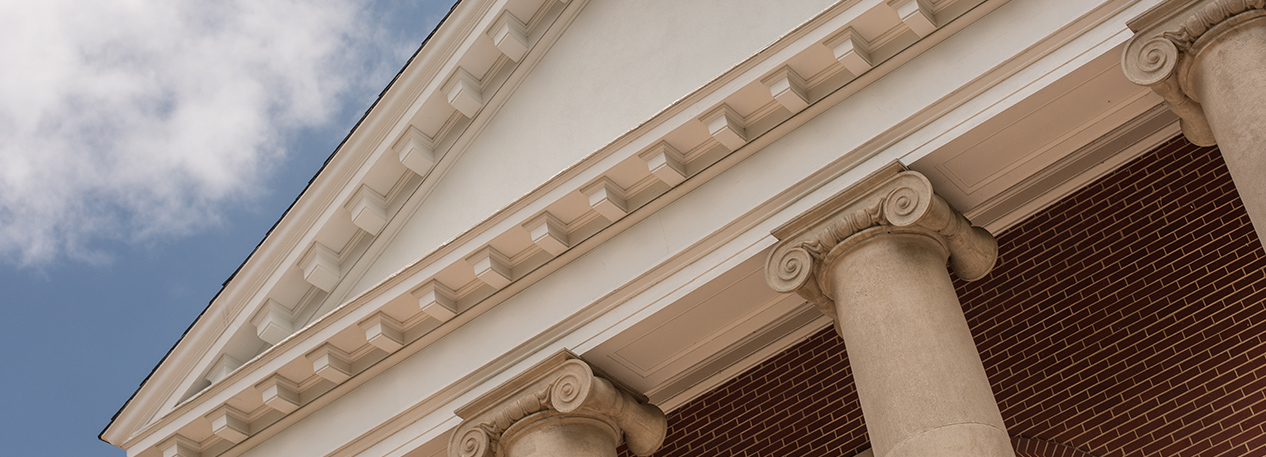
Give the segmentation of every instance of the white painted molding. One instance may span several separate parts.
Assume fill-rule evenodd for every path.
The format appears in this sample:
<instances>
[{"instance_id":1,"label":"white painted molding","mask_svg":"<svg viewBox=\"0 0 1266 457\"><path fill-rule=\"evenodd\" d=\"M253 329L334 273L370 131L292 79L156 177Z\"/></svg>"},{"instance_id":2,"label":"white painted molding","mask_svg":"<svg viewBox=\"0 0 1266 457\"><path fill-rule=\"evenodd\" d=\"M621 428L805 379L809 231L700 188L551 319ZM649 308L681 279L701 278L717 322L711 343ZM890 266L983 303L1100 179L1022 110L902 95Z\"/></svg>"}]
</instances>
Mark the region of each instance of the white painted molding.
<instances>
[{"instance_id":1,"label":"white painted molding","mask_svg":"<svg viewBox=\"0 0 1266 457\"><path fill-rule=\"evenodd\" d=\"M386 197L372 189L368 185L362 184L350 199L348 208L351 215L352 222L362 230L371 235L378 235L388 221L388 216L386 207L387 203Z\"/></svg>"},{"instance_id":2,"label":"white painted molding","mask_svg":"<svg viewBox=\"0 0 1266 457\"><path fill-rule=\"evenodd\" d=\"M327 343L322 345L305 357L312 363L314 372L319 376L335 383L341 383L352 377L351 359L350 355Z\"/></svg>"},{"instance_id":3,"label":"white painted molding","mask_svg":"<svg viewBox=\"0 0 1266 457\"><path fill-rule=\"evenodd\" d=\"M700 120L706 125L710 135L729 150L733 151L738 149L747 143L748 139L743 117L727 105L724 104L701 117Z\"/></svg>"},{"instance_id":4,"label":"white painted molding","mask_svg":"<svg viewBox=\"0 0 1266 457\"><path fill-rule=\"evenodd\" d=\"M639 154L640 158L646 163L649 171L658 179L668 185L674 187L683 182L689 176L684 155L665 141L660 141L649 149Z\"/></svg>"},{"instance_id":5,"label":"white painted molding","mask_svg":"<svg viewBox=\"0 0 1266 457\"><path fill-rule=\"evenodd\" d=\"M937 27L934 13L929 7L925 6L923 0L887 0L887 4L895 10L902 21L921 38L925 37L935 31Z\"/></svg>"},{"instance_id":6,"label":"white painted molding","mask_svg":"<svg viewBox=\"0 0 1266 457\"><path fill-rule=\"evenodd\" d=\"M510 258L491 246L486 246L465 259L471 265L477 278L484 283L496 289L501 289L510 284L513 280Z\"/></svg>"},{"instance_id":7,"label":"white painted molding","mask_svg":"<svg viewBox=\"0 0 1266 457\"><path fill-rule=\"evenodd\" d=\"M231 406L225 404L217 408L204 417L211 423L211 430L216 436L233 443L239 443L250 436L250 425L247 414Z\"/></svg>"},{"instance_id":8,"label":"white painted molding","mask_svg":"<svg viewBox=\"0 0 1266 457\"><path fill-rule=\"evenodd\" d=\"M214 384L225 378L243 364L228 354L222 354L212 366L205 379Z\"/></svg>"},{"instance_id":9,"label":"white painted molding","mask_svg":"<svg viewBox=\"0 0 1266 457\"><path fill-rule=\"evenodd\" d=\"M303 276L307 282L320 289L330 293L340 280L342 274L339 262L339 256L335 252L318 242L314 242L301 264Z\"/></svg>"},{"instance_id":10,"label":"white painted molding","mask_svg":"<svg viewBox=\"0 0 1266 457\"><path fill-rule=\"evenodd\" d=\"M259 338L271 345L276 345L293 333L293 310L270 298L264 302L261 310L252 321Z\"/></svg>"},{"instance_id":11,"label":"white painted molding","mask_svg":"<svg viewBox=\"0 0 1266 457\"><path fill-rule=\"evenodd\" d=\"M581 191L587 198L591 208L611 222L615 222L628 214L628 210L624 191L617 185L604 177Z\"/></svg>"},{"instance_id":12,"label":"white painted molding","mask_svg":"<svg viewBox=\"0 0 1266 457\"><path fill-rule=\"evenodd\" d=\"M459 66L446 85L444 91L450 104L468 118L474 118L485 102L479 80Z\"/></svg>"},{"instance_id":13,"label":"white painted molding","mask_svg":"<svg viewBox=\"0 0 1266 457\"><path fill-rule=\"evenodd\" d=\"M792 113L796 113L808 107L810 103L806 82L801 76L788 66L784 66L762 80L762 84L769 88L771 94L777 102Z\"/></svg>"},{"instance_id":14,"label":"white painted molding","mask_svg":"<svg viewBox=\"0 0 1266 457\"><path fill-rule=\"evenodd\" d=\"M554 256L558 256L570 248L569 238L566 225L549 213L544 213L536 218L528 221L523 227L527 229L535 245Z\"/></svg>"},{"instance_id":15,"label":"white painted molding","mask_svg":"<svg viewBox=\"0 0 1266 457\"><path fill-rule=\"evenodd\" d=\"M436 165L437 161L435 154L435 140L427 136L411 124L398 141L395 149L400 162L413 173L424 176Z\"/></svg>"},{"instance_id":16,"label":"white painted molding","mask_svg":"<svg viewBox=\"0 0 1266 457\"><path fill-rule=\"evenodd\" d=\"M201 457L199 446L196 442L187 439L179 435L175 435L156 446L163 457Z\"/></svg>"},{"instance_id":17,"label":"white painted molding","mask_svg":"<svg viewBox=\"0 0 1266 457\"><path fill-rule=\"evenodd\" d=\"M411 292L416 299L422 312L442 322L446 322L461 312L457 304L456 294L453 290L436 281L429 281L421 287Z\"/></svg>"},{"instance_id":18,"label":"white painted molding","mask_svg":"<svg viewBox=\"0 0 1266 457\"><path fill-rule=\"evenodd\" d=\"M348 306L340 308L326 317L317 322L314 326L310 327L311 332L319 331L323 331L334 325L340 325L346 327L354 326L358 321L355 319L363 319L366 314L361 314L363 311L369 314L378 311L370 308L380 306L392 297L385 297L386 294L397 291L407 293L413 284L429 281L434 279L434 275L431 270L437 270L440 268L452 265L435 265L434 268L426 270L426 274L420 273L423 269L423 266L417 266L425 262L430 262L432 258L438 258L439 254L433 253L426 256L417 264L407 267L401 275L392 278L383 285L377 286L364 294L357 297L350 302ZM663 123L672 121L681 126L699 120L697 116L698 111L687 109L685 104L690 103L696 103L697 100L701 100L705 95L706 90L714 90L713 87L722 87L721 82L733 82L732 80L740 77L747 78L748 75L739 74L736 69L735 75L727 75L724 81L720 78L715 82L696 93L684 99L680 108L675 108L657 116L655 122L648 122L647 125L651 125L657 122ZM296 360L299 357L307 357L313 359L308 355L313 355L320 350L322 344L329 344L315 340L311 341L304 341L283 345L284 347L275 348L273 352L264 354L264 356L251 363L257 365L265 363L274 363L281 355L277 355L284 352L284 357L291 357ZM738 137L744 141L739 146L745 145L748 126L743 125L747 120L732 111L728 111L733 115L729 116L723 115L718 119L713 120L724 120L722 130L729 130L729 132L722 131L721 133L742 134ZM113 440L120 441L125 439L132 443L143 442L147 444L152 443L160 437L149 435L136 438L120 437L122 438L114 438L120 436L118 430L122 430L124 426L130 426L134 422L129 415L126 422L120 422L118 427L112 426L113 430L107 430L112 433L109 438ZM480 250L479 243L467 243L466 238L460 238L464 241L454 243L451 247L436 252L443 254L452 254L452 259L457 262L464 258L468 260L472 257L462 257L461 252L452 252L460 249L463 250L474 248L474 250ZM184 405L179 406L175 411L182 417L188 417L201 418L201 416L185 416L187 412L194 410L204 411L211 405L200 399L195 398ZM255 385L250 382L259 382L254 380L276 373L260 373L257 375L252 372L250 380L240 376L238 382L240 388L248 389ZM277 246L282 241L275 241L278 236L281 240L295 239L299 242L298 246L303 246L303 239L294 234L294 236L287 234L285 236L275 234L269 237L274 239L269 246ZM232 394L224 391L229 387L217 387L206 391L198 395L202 396L202 399L210 398L212 394L219 396ZM161 426L165 430L177 428L181 424L174 424L179 418L175 416L160 418ZM762 69L758 72L752 72L751 78L741 82L745 84L749 82L759 81L758 77L762 74L768 74L769 69ZM817 47L821 45L822 36L826 33L822 35L815 35L803 40L807 42L811 41L810 45ZM530 212L524 215L539 214L544 210L545 202L530 208ZM765 132L764 127L757 127L751 126L753 136L760 136ZM559 187L563 185L572 186L570 192L574 192L579 186L579 182L567 182L554 187ZM350 363L347 363L347 359L343 359L344 366L347 370L343 379L347 379L346 376L350 376ZM507 216L492 219L486 224L491 224L507 217L513 217L514 213ZM709 164L716 160L717 159L710 159L708 164L695 164L700 169L706 169ZM546 190L535 191L530 196L539 194L543 195L547 191L551 191L554 189L541 188ZM508 261L502 265L508 278L510 271ZM576 180L581 182L590 181L594 178L592 175L585 175L584 181ZM472 80L475 89L483 90L476 80ZM709 98L708 104L712 106L717 106L714 98ZM355 180L351 180L348 185L358 185L362 181ZM509 227L515 227L519 221L509 221ZM731 84L723 87L740 87L743 84ZM709 128L709 134L710 132L715 138L718 132ZM336 269L341 260L334 256ZM260 268L254 265L261 261L256 261L249 266L257 269ZM309 233L306 239L310 244L312 238ZM460 73L465 73L459 68L455 68L455 72ZM371 301L375 304L371 306L362 306ZM659 140L663 138L655 138L647 140L653 142ZM326 361L326 366L339 365L336 363L332 364ZM645 143L637 145L637 149L643 148ZM472 303L468 304L474 307L475 299L471 297ZM803 43L794 43L801 48L805 48L808 46L799 46ZM332 182L330 178L325 178L323 182ZM639 193L637 201L643 201L642 197ZM615 204L608 197L605 202ZM460 92L459 88L453 87L448 88ZM405 284L406 281L418 281L411 284ZM480 107L475 109L476 114L482 108L482 104ZM633 153L636 149L630 148L628 152ZM310 349L314 345L318 345L318 349ZM690 151L702 150L697 148L691 148ZM236 290L246 287L238 285ZM792 38L798 39L799 35L793 35ZM583 4L583 2L571 2L574 4ZM726 110L730 109L723 104L722 107ZM365 307L364 311L356 307ZM314 370L318 367L314 361ZM453 95L452 91L445 95ZM311 201L312 197L308 197L307 201ZM523 271L531 271L527 267ZM309 276L305 271L305 279ZM347 154L345 151L342 155L345 157ZM324 184L328 186L332 186L335 184ZM623 211L628 211L624 208L619 208ZM785 65L784 61L778 65ZM756 56L762 58L763 54ZM699 158L694 160L702 162ZM293 229L290 231L300 230L302 229ZM450 98L450 103L455 99ZM623 194L618 196L623 199ZM591 198L590 203L595 203ZM322 377L330 378L323 374ZM754 114L752 118L758 118ZM755 123L759 120L751 120ZM292 252L286 255L294 255ZM227 293L224 297L230 297ZM375 293L382 296L374 296ZM604 191L611 190L603 188ZM281 249L273 247L274 250ZM250 273L249 269L244 271ZM229 300L229 298L225 298L222 300ZM704 142L704 145L711 146ZM622 191L617 186L616 189ZM295 223L287 222L292 225ZM445 67L449 69L454 67ZM735 67L739 69L744 67ZM660 120L661 117L666 120ZM646 130L651 127L645 127ZM347 310L356 310L354 312ZM763 125L761 124L753 124L754 125ZM604 180L607 178L599 178ZM302 352L306 350L310 352ZM167 436L171 436L169 432ZM436 76L443 76L442 74ZM719 91L721 89L714 89ZM763 139L761 141L768 141ZM694 145L701 147L701 145ZM480 36L481 39L485 38ZM341 195L347 195L346 193Z\"/></svg>"},{"instance_id":19,"label":"white painted molding","mask_svg":"<svg viewBox=\"0 0 1266 457\"><path fill-rule=\"evenodd\" d=\"M274 290L280 288L305 287L280 278L301 272L305 250L323 235L344 230L341 211L329 211L331 202L344 202L370 174L370 169L393 160L391 148L382 142L398 139L423 100L445 96L444 84L465 61L484 59L490 50L484 32L511 3L520 17L531 18L533 47L542 49L553 46L586 4L586 0L537 2L535 13L520 2L503 0L464 1L454 9L332 156L322 174L306 190L234 276L204 313L113 420L100 437L108 442L130 450L153 449L158 442L176 433L167 427L185 427L192 421L200 422L213 403L206 400L230 388L223 382L189 395L199 382L208 357L217 357L226 340L234 334L222 330L249 324L253 309L270 296L291 292ZM479 89L500 105L545 53L534 50L523 57L522 72L500 61L479 78ZM252 367L281 352L296 362L316 346L292 338L252 360ZM452 113L447 106L439 106L436 115L447 117L454 130L440 130L445 137L459 137L462 131L487 121L467 122ZM230 378L239 394L272 373L239 372ZM350 270L355 262L347 257L362 251L348 249L339 259L340 266ZM490 97L503 85L510 87L497 98ZM445 145L446 149L457 149L458 156L464 146ZM380 180L391 180L390 176L373 176ZM395 182L404 183L411 177L405 176ZM297 266L299 271L288 270L287 265ZM336 246L337 241L327 241L329 246Z\"/></svg>"},{"instance_id":20,"label":"white painted molding","mask_svg":"<svg viewBox=\"0 0 1266 457\"><path fill-rule=\"evenodd\" d=\"M279 375L274 374L255 386L260 393L264 404L286 415L301 407L300 390L297 384Z\"/></svg>"},{"instance_id":21,"label":"white painted molding","mask_svg":"<svg viewBox=\"0 0 1266 457\"><path fill-rule=\"evenodd\" d=\"M368 319L359 323L359 327L363 330L368 343L391 354L403 347L406 342L403 331L404 325L384 313L380 312L375 314Z\"/></svg>"},{"instance_id":22,"label":"white painted molding","mask_svg":"<svg viewBox=\"0 0 1266 457\"><path fill-rule=\"evenodd\" d=\"M825 42L826 46L831 49L836 60L855 76L860 76L875 66L870 54L870 44L852 28L848 27L835 36Z\"/></svg>"},{"instance_id":23,"label":"white painted molding","mask_svg":"<svg viewBox=\"0 0 1266 457\"><path fill-rule=\"evenodd\" d=\"M506 9L500 16L493 26L489 34L495 46L499 50L507 57L516 62L520 61L530 48L527 33L527 25Z\"/></svg>"}]
</instances>

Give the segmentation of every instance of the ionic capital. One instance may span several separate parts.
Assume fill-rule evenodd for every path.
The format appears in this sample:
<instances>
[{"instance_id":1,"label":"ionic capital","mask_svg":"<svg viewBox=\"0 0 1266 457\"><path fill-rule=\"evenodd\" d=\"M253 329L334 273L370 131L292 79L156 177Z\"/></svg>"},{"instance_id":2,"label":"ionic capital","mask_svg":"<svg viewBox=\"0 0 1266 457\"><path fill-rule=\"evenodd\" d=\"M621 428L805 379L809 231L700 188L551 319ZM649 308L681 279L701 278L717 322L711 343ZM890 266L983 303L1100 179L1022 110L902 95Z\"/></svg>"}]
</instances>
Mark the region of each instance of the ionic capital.
<instances>
[{"instance_id":1,"label":"ionic capital","mask_svg":"<svg viewBox=\"0 0 1266 457\"><path fill-rule=\"evenodd\" d=\"M975 227L940 197L933 193L931 183L921 173L905 170L899 165L893 164L852 186L774 230L773 235L781 241L771 251L766 267L766 280L778 292L795 292L813 303L826 315L836 319L834 299L829 296L831 275L828 270L840 254L855 244L875 236L896 232L919 233L936 239L946 248L952 268L959 277L968 280L978 279L988 274L997 258L997 243L984 228Z\"/></svg>"},{"instance_id":2,"label":"ionic capital","mask_svg":"<svg viewBox=\"0 0 1266 457\"><path fill-rule=\"evenodd\" d=\"M448 453L450 457L505 457L505 447L521 433L529 433L533 424L552 419L597 421L609 428L617 444L621 438L635 455L649 455L662 445L667 429L666 419L661 409L646 403L645 397L600 376L587 363L568 351L562 351L456 411L464 420L455 431L449 442Z\"/></svg>"},{"instance_id":3,"label":"ionic capital","mask_svg":"<svg viewBox=\"0 0 1266 457\"><path fill-rule=\"evenodd\" d=\"M1136 33L1126 45L1122 63L1125 74L1132 82L1149 87L1164 99L1169 106L1181 119L1182 129L1186 137L1196 145L1210 146L1216 143L1198 96L1191 87L1191 75L1195 60L1206 46L1225 32L1250 19L1266 15L1266 0L1179 0L1166 2L1151 9L1128 22L1128 27Z\"/></svg>"}]
</instances>

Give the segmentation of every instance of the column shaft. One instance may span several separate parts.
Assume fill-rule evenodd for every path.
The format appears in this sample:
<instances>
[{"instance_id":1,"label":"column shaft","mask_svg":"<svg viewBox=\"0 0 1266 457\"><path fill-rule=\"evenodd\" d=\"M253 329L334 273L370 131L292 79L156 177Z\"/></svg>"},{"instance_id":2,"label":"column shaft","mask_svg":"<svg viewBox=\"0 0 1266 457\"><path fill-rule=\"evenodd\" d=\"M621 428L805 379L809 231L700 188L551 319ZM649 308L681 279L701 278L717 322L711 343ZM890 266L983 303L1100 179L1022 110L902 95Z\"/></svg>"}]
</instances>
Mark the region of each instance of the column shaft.
<instances>
[{"instance_id":1,"label":"column shaft","mask_svg":"<svg viewBox=\"0 0 1266 457\"><path fill-rule=\"evenodd\" d=\"M834 319L845 344L875 457L1014 457L1009 438L947 270L947 260L958 277L969 281L986 276L997 259L997 241L983 228L975 227L934 192L926 177L895 164L872 175L772 231L780 241L771 252L766 268L766 280L776 291L795 291Z\"/></svg>"},{"instance_id":2,"label":"column shaft","mask_svg":"<svg viewBox=\"0 0 1266 457\"><path fill-rule=\"evenodd\" d=\"M1190 85L1202 107L1249 215L1260 238L1266 241L1266 16L1249 14L1246 19L1243 15L1226 20L1201 37L1192 64Z\"/></svg>"},{"instance_id":3,"label":"column shaft","mask_svg":"<svg viewBox=\"0 0 1266 457\"><path fill-rule=\"evenodd\" d=\"M1250 219L1262 242L1266 243L1266 147L1266 0L1174 0L1158 4L1126 23L1136 33L1126 44L1122 62L1125 74L1131 81L1154 90L1182 120L1183 133L1195 144L1219 146Z\"/></svg>"},{"instance_id":4,"label":"column shaft","mask_svg":"<svg viewBox=\"0 0 1266 457\"><path fill-rule=\"evenodd\" d=\"M835 262L826 264L824 273L832 275L830 293L835 299L839 329L845 341L867 427L876 456L1014 456L1005 427L945 265L949 252L939 239L926 232L894 232L887 228L876 228L859 233L830 253Z\"/></svg>"}]
</instances>

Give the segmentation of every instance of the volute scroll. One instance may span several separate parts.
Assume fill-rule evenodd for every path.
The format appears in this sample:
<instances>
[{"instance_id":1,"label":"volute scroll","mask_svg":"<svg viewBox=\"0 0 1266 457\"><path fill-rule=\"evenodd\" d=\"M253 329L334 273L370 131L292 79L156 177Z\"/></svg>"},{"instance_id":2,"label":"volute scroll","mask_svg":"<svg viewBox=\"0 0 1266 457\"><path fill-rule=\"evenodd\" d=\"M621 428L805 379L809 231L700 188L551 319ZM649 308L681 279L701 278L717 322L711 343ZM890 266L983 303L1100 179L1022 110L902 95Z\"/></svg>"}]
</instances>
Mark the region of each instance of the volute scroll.
<instances>
[{"instance_id":1,"label":"volute scroll","mask_svg":"<svg viewBox=\"0 0 1266 457\"><path fill-rule=\"evenodd\" d=\"M846 240L862 232L870 233L875 230L916 231L934 236L945 245L950 255L950 265L958 276L967 280L976 280L988 274L997 258L997 243L984 228L975 227L933 191L931 183L922 174L893 164L772 231L780 241L771 252L766 264L766 278L771 288L781 293L795 292L816 305L823 313L835 319L834 302L827 294L818 278L832 252Z\"/></svg>"},{"instance_id":2,"label":"volute scroll","mask_svg":"<svg viewBox=\"0 0 1266 457\"><path fill-rule=\"evenodd\" d=\"M1200 146L1213 146L1216 142L1199 99L1190 86L1189 72L1193 61L1205 43L1216 38L1205 38L1218 35L1217 30L1231 23L1251 17L1266 15L1266 0L1188 0L1162 3L1127 23L1136 34L1126 43L1122 59L1122 67L1127 78L1137 84L1148 87L1163 98L1172 111L1180 117L1183 134L1193 143Z\"/></svg>"},{"instance_id":3,"label":"volute scroll","mask_svg":"<svg viewBox=\"0 0 1266 457\"><path fill-rule=\"evenodd\" d=\"M659 408L646 403L645 398L600 376L585 362L569 352L563 351L456 411L464 420L453 433L448 446L450 457L501 457L505 455L501 441L528 427L532 422L559 417L577 417L593 419L608 424L635 455L649 455L661 446L667 432L666 418Z\"/></svg>"}]
</instances>

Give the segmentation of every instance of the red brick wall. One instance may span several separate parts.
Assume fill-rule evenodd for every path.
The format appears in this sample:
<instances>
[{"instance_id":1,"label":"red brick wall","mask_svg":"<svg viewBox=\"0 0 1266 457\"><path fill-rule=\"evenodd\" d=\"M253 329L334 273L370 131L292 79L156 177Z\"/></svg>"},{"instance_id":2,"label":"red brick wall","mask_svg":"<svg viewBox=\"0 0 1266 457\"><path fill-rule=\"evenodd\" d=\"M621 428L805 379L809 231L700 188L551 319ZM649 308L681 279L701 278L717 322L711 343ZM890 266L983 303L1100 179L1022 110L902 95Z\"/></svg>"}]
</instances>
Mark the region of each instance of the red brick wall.
<instances>
[{"instance_id":1,"label":"red brick wall","mask_svg":"<svg viewBox=\"0 0 1266 457\"><path fill-rule=\"evenodd\" d=\"M955 283L1005 420L1021 456L1061 455L1142 456L1266 455L1266 262L1265 256L1216 149L1194 147L1179 137L999 235L1001 261L989 276L975 283ZM851 456L869 447L842 341L828 328L669 414L670 434L658 456Z\"/></svg>"}]
</instances>

